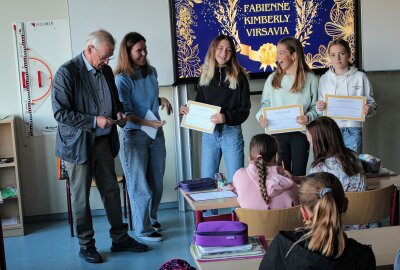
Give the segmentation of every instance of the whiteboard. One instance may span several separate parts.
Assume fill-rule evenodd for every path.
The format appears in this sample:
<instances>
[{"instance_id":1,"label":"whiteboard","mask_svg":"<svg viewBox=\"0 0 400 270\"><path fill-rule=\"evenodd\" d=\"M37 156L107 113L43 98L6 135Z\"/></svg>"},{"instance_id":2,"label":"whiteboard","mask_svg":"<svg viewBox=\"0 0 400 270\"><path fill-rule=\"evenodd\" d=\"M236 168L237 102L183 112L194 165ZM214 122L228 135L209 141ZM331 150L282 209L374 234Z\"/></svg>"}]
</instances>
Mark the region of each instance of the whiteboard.
<instances>
[{"instance_id":1,"label":"whiteboard","mask_svg":"<svg viewBox=\"0 0 400 270\"><path fill-rule=\"evenodd\" d=\"M400 17L398 13L400 10L400 0L383 0L379 1L375 0L361 0L361 9L362 13L361 20L362 54L362 62L363 68L368 71L400 70L400 33L399 29L400 21Z\"/></svg>"},{"instance_id":2,"label":"whiteboard","mask_svg":"<svg viewBox=\"0 0 400 270\"><path fill-rule=\"evenodd\" d=\"M118 56L119 46L121 39L129 32L138 32L145 37L148 50L148 59L151 65L157 69L159 85L164 86L172 85L174 79L170 21L169 0L117 0L113 1L107 0L68 0L68 8L70 23L72 50L73 55L76 56L84 50L85 41L88 34L100 28L107 30L113 35L117 42L114 56ZM116 66L117 58L109 62L112 68Z\"/></svg>"}]
</instances>

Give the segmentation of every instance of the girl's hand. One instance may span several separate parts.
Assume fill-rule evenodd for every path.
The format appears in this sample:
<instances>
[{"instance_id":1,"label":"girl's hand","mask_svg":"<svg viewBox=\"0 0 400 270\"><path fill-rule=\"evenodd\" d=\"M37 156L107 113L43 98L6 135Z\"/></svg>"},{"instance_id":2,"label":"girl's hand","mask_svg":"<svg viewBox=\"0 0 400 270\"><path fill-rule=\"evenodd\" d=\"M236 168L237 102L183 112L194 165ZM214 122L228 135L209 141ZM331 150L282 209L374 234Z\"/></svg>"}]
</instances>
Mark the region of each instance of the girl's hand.
<instances>
[{"instance_id":1,"label":"girl's hand","mask_svg":"<svg viewBox=\"0 0 400 270\"><path fill-rule=\"evenodd\" d=\"M368 115L370 111L370 107L369 106L365 104L364 106L363 104L363 111L366 116Z\"/></svg>"},{"instance_id":2,"label":"girl's hand","mask_svg":"<svg viewBox=\"0 0 400 270\"><path fill-rule=\"evenodd\" d=\"M169 115L171 114L173 110L172 111L172 107L170 103L166 98L162 97L160 98L161 104L160 102L161 109L165 109L163 108L166 107L167 113Z\"/></svg>"},{"instance_id":3,"label":"girl's hand","mask_svg":"<svg viewBox=\"0 0 400 270\"><path fill-rule=\"evenodd\" d=\"M268 123L267 119L262 116L260 116L259 121L259 122L261 126L261 127L266 128L268 127Z\"/></svg>"},{"instance_id":4,"label":"girl's hand","mask_svg":"<svg viewBox=\"0 0 400 270\"><path fill-rule=\"evenodd\" d=\"M301 115L296 117L296 122L299 124L308 124L308 116L306 115Z\"/></svg>"},{"instance_id":5,"label":"girl's hand","mask_svg":"<svg viewBox=\"0 0 400 270\"><path fill-rule=\"evenodd\" d=\"M316 103L316 107L318 111L322 111L325 110L326 106L326 102L322 101L317 101Z\"/></svg>"},{"instance_id":6,"label":"girl's hand","mask_svg":"<svg viewBox=\"0 0 400 270\"><path fill-rule=\"evenodd\" d=\"M221 124L225 123L226 119L225 121L225 115L221 113L218 113L211 116L211 122L212 122L216 124Z\"/></svg>"},{"instance_id":7,"label":"girl's hand","mask_svg":"<svg viewBox=\"0 0 400 270\"><path fill-rule=\"evenodd\" d=\"M185 105L183 105L181 106L179 111L181 115L184 115L188 113L189 112L189 108Z\"/></svg>"}]
</instances>

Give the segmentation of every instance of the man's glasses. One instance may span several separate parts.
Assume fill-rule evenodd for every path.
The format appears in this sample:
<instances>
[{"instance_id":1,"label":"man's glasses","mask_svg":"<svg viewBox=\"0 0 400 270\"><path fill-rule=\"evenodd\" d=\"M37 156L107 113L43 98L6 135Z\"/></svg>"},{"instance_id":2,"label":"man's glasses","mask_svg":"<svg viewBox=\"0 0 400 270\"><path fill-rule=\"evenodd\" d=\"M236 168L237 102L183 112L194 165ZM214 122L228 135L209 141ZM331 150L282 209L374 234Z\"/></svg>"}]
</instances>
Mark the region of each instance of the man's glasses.
<instances>
[{"instance_id":1,"label":"man's glasses","mask_svg":"<svg viewBox=\"0 0 400 270\"><path fill-rule=\"evenodd\" d=\"M114 59L116 57L111 56L107 57L101 56L97 53L98 56L100 61L103 62L108 62ZM98 53L98 50L95 46L91 46L97 51Z\"/></svg>"}]
</instances>

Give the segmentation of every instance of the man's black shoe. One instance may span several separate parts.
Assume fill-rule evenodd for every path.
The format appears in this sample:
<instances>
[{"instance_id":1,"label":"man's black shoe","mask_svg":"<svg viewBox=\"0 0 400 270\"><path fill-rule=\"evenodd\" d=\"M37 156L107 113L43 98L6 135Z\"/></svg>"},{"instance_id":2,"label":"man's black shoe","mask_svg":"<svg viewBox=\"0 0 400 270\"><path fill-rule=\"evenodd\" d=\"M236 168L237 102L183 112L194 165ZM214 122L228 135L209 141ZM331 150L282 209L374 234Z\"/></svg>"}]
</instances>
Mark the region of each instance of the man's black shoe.
<instances>
[{"instance_id":1,"label":"man's black shoe","mask_svg":"<svg viewBox=\"0 0 400 270\"><path fill-rule=\"evenodd\" d=\"M103 258L102 257L97 251L96 247L92 246L85 248L81 247L80 250L79 255L86 261L90 263L101 263L103 262Z\"/></svg>"},{"instance_id":2,"label":"man's black shoe","mask_svg":"<svg viewBox=\"0 0 400 270\"><path fill-rule=\"evenodd\" d=\"M143 252L148 250L148 246L144 244L138 242L134 239L130 237L128 239L118 243L114 243L113 241L112 245L111 250L116 252L123 251L142 252Z\"/></svg>"}]
</instances>

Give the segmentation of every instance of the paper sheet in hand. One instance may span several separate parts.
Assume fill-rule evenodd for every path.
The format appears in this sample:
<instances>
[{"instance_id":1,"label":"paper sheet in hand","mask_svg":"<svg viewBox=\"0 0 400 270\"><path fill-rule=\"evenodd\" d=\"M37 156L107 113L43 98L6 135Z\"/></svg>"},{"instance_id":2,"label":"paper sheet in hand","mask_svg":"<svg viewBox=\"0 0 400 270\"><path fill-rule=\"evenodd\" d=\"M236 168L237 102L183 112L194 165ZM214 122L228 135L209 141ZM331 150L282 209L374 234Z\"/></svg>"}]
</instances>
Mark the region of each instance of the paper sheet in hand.
<instances>
[{"instance_id":1,"label":"paper sheet in hand","mask_svg":"<svg viewBox=\"0 0 400 270\"><path fill-rule=\"evenodd\" d=\"M296 105L283 106L277 107L267 108L263 108L263 112L264 118L266 118L268 122L268 125L265 131L268 134L283 133L290 132L301 131L305 130L305 126L296 122L296 117L302 115L303 115L303 109L302 105L298 104Z\"/></svg>"},{"instance_id":2,"label":"paper sheet in hand","mask_svg":"<svg viewBox=\"0 0 400 270\"><path fill-rule=\"evenodd\" d=\"M193 101L189 100L187 105L190 111L182 118L181 126L187 128L204 132L212 134L215 128L215 124L211 122L211 116L220 112L221 107L211 105L203 103Z\"/></svg>"},{"instance_id":3,"label":"paper sheet in hand","mask_svg":"<svg viewBox=\"0 0 400 270\"><path fill-rule=\"evenodd\" d=\"M327 104L325 109L324 115L335 119L346 120L358 121L365 122L365 116L363 108L363 105L366 104L366 97L362 96L343 96L329 95L325 95L325 100Z\"/></svg>"},{"instance_id":4,"label":"paper sheet in hand","mask_svg":"<svg viewBox=\"0 0 400 270\"><path fill-rule=\"evenodd\" d=\"M150 138L154 139L156 138L157 130L159 129L148 126L141 126L141 130L145 132ZM145 119L148 120L152 121L154 120L158 121L157 117L153 114L151 110L148 110L145 116Z\"/></svg>"},{"instance_id":5,"label":"paper sheet in hand","mask_svg":"<svg viewBox=\"0 0 400 270\"><path fill-rule=\"evenodd\" d=\"M191 193L187 195L192 198L193 201L200 201L218 199L229 198L233 197L237 197L237 195L235 192L231 191L212 191L214 192Z\"/></svg>"}]
</instances>

